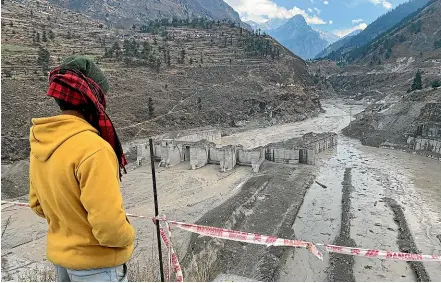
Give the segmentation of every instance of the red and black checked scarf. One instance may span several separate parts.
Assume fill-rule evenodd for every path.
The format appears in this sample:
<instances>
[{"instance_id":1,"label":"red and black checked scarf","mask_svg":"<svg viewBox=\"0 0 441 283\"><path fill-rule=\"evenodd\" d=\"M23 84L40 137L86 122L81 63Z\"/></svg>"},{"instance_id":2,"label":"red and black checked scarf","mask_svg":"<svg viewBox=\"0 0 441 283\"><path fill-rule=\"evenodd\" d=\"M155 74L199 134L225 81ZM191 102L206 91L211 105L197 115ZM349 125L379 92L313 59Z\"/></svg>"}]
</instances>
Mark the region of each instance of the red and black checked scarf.
<instances>
[{"instance_id":1,"label":"red and black checked scarf","mask_svg":"<svg viewBox=\"0 0 441 283\"><path fill-rule=\"evenodd\" d=\"M63 69L59 67L50 72L49 79L49 88L47 94L49 96L58 99L75 106L79 106L83 105L87 106L92 104L97 111L98 117L98 121L94 121L94 115L85 113L85 119L99 131L101 137L111 145L117 155L120 168L126 173L125 167L128 163L123 151L121 144L111 121L105 111L106 103L106 97L100 86L94 81L78 71L69 69ZM120 171L120 178L121 176L121 169Z\"/></svg>"}]
</instances>

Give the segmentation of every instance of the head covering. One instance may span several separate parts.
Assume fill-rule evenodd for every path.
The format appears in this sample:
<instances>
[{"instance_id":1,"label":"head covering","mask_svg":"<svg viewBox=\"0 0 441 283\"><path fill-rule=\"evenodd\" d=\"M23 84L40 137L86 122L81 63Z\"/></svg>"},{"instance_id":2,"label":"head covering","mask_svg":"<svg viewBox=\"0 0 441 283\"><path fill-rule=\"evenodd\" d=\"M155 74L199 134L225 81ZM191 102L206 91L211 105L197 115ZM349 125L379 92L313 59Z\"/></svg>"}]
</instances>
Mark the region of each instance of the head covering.
<instances>
[{"instance_id":1,"label":"head covering","mask_svg":"<svg viewBox=\"0 0 441 283\"><path fill-rule=\"evenodd\" d=\"M113 124L105 111L106 103L106 98L104 90L108 91L109 88L107 79L95 63L86 57L80 56L71 56L64 61L60 66L51 71L49 77L49 87L47 95L54 98L65 102L79 108L92 109L97 111L84 111L85 119L98 130L102 138L110 144L116 153L120 167L126 174L125 166L127 163L120 141L117 135Z\"/></svg>"},{"instance_id":2,"label":"head covering","mask_svg":"<svg viewBox=\"0 0 441 283\"><path fill-rule=\"evenodd\" d=\"M73 70L77 70L79 71L99 85L103 92L107 94L109 90L109 85L106 77L99 68L93 61L88 58L84 56L73 55L68 57L62 62L61 67L65 69Z\"/></svg>"}]
</instances>

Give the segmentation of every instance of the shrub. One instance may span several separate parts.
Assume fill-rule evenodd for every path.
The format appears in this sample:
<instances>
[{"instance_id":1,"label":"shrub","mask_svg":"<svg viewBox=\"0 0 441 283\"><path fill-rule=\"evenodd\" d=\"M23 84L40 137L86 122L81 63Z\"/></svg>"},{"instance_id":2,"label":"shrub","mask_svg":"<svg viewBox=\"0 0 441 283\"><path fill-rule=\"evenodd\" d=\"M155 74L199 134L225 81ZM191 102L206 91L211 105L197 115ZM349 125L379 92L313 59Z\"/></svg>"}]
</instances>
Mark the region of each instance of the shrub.
<instances>
[{"instance_id":1,"label":"shrub","mask_svg":"<svg viewBox=\"0 0 441 283\"><path fill-rule=\"evenodd\" d=\"M441 81L439 80L434 80L431 84L431 85L433 89L437 89L437 88L441 87Z\"/></svg>"}]
</instances>

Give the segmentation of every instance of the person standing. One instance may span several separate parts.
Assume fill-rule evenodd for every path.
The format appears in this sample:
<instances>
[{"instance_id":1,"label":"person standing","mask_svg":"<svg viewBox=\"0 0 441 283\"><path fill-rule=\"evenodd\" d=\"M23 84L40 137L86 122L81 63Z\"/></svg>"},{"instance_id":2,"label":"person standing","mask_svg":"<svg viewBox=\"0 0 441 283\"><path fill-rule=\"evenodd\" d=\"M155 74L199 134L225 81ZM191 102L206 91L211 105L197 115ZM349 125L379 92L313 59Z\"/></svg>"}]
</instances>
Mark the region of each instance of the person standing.
<instances>
[{"instance_id":1,"label":"person standing","mask_svg":"<svg viewBox=\"0 0 441 283\"><path fill-rule=\"evenodd\" d=\"M32 119L32 126L30 130L30 181L29 204L36 214L46 219L48 224L47 247L47 259L56 266L57 278L59 282L104 282L127 281L127 263L133 254L135 232L126 215L120 190L120 179L127 163L119 140L113 125L106 112L106 97L109 87L107 79L93 61L84 56L70 56L62 64L50 72L47 95L54 98L61 111L60 115L49 117Z\"/></svg>"}]
</instances>

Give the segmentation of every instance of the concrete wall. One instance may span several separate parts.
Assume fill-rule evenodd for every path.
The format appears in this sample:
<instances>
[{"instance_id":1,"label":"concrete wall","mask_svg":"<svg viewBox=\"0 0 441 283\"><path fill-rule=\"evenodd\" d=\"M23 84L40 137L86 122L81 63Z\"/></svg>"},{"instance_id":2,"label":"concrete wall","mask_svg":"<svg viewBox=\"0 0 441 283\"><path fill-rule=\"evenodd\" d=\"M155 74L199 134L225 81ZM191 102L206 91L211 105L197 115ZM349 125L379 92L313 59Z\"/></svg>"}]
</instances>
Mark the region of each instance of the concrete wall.
<instances>
[{"instance_id":1,"label":"concrete wall","mask_svg":"<svg viewBox=\"0 0 441 283\"><path fill-rule=\"evenodd\" d=\"M220 164L220 169L224 171L233 169L237 164L251 166L254 172L258 172L260 166L266 159L278 163L293 164L297 164L301 163L315 165L315 154L333 147L337 145L337 134L331 133L320 133L322 134L309 133L300 138L296 138L288 141L249 150L245 150L240 146L231 145L219 148L211 141L216 140L221 138L221 132L216 130L212 130L185 136L180 138L168 139L164 139L160 142L154 143L154 152L155 158L161 160L160 165L168 167L189 159L192 169L203 167L208 163ZM138 165L142 165L144 159L149 163L150 157L148 144L137 144L137 157ZM421 142L421 147L428 149L434 148L435 152L439 153L440 147L438 143L430 142L426 145Z\"/></svg>"},{"instance_id":2,"label":"concrete wall","mask_svg":"<svg viewBox=\"0 0 441 283\"><path fill-rule=\"evenodd\" d=\"M310 165L315 165L315 156L316 152L312 149L308 149L307 152L307 159L306 163Z\"/></svg>"},{"instance_id":3,"label":"concrete wall","mask_svg":"<svg viewBox=\"0 0 441 283\"><path fill-rule=\"evenodd\" d=\"M211 142L215 140L221 139L221 131L217 130L208 130L210 131L206 131L189 135L181 137L176 137L175 140L180 141L184 141L195 142L203 140L207 140L207 141Z\"/></svg>"},{"instance_id":4,"label":"concrete wall","mask_svg":"<svg viewBox=\"0 0 441 283\"><path fill-rule=\"evenodd\" d=\"M266 159L277 163L294 164L299 164L299 149L278 148L274 147L270 147L266 149Z\"/></svg>"},{"instance_id":5,"label":"concrete wall","mask_svg":"<svg viewBox=\"0 0 441 283\"><path fill-rule=\"evenodd\" d=\"M209 150L209 163L219 164L220 163L221 153L222 155L222 150L214 147L210 147Z\"/></svg>"},{"instance_id":6,"label":"concrete wall","mask_svg":"<svg viewBox=\"0 0 441 283\"><path fill-rule=\"evenodd\" d=\"M161 160L160 165L163 166L167 167L172 166L179 164L182 160L182 145L180 144L175 144L174 140L168 139L166 139L162 141L161 146Z\"/></svg>"},{"instance_id":7,"label":"concrete wall","mask_svg":"<svg viewBox=\"0 0 441 283\"><path fill-rule=\"evenodd\" d=\"M225 147L218 149L218 154L220 161L220 167L221 171L226 171L231 170L236 166L237 160L237 148L234 146L227 146L229 147Z\"/></svg>"},{"instance_id":8,"label":"concrete wall","mask_svg":"<svg viewBox=\"0 0 441 283\"><path fill-rule=\"evenodd\" d=\"M150 148L148 143L143 143L141 144L137 144L137 162L138 166L140 166L144 164L150 164ZM153 148L154 155L156 160L161 160L161 145L159 142L158 144L154 143L154 150Z\"/></svg>"},{"instance_id":9,"label":"concrete wall","mask_svg":"<svg viewBox=\"0 0 441 283\"><path fill-rule=\"evenodd\" d=\"M335 147L337 144L337 136L332 136L332 135L325 138L320 139L311 143L314 149L315 149L315 153L319 153L331 148Z\"/></svg>"},{"instance_id":10,"label":"concrete wall","mask_svg":"<svg viewBox=\"0 0 441 283\"><path fill-rule=\"evenodd\" d=\"M193 170L204 166L208 163L209 151L208 145L200 144L196 144L198 145L192 145L190 148L190 163Z\"/></svg>"}]
</instances>

